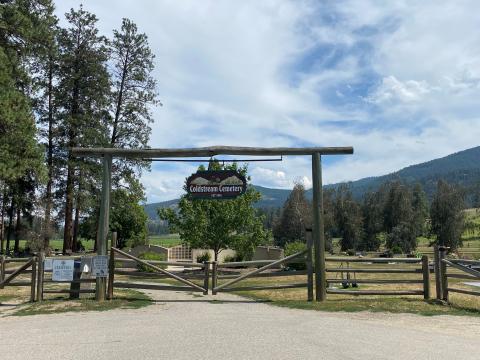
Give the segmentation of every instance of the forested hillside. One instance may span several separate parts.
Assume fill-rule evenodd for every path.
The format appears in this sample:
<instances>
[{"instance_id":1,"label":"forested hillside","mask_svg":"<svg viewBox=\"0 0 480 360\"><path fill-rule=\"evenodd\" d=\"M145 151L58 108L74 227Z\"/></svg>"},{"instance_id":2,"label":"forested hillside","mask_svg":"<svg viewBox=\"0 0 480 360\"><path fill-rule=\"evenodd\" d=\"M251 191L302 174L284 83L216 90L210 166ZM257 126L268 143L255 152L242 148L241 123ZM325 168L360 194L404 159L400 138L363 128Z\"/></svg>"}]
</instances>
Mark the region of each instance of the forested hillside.
<instances>
[{"instance_id":1,"label":"forested hillside","mask_svg":"<svg viewBox=\"0 0 480 360\"><path fill-rule=\"evenodd\" d=\"M430 201L436 189L437 182L441 179L449 183L459 185L465 188L467 195L467 206L474 206L480 199L480 146L449 155L445 157L410 166L393 173L377 177L370 177L347 183L355 199L360 200L366 192L375 191L384 183L394 180L401 180L411 184L420 183L426 193ZM262 195L262 199L255 206L259 208L282 207L291 190L281 189L275 189L253 185ZM156 208L161 207L168 207L175 206L177 199L164 202L148 204L144 207L151 219L157 219ZM332 188L336 189L341 185L346 183L340 183L325 186L326 189ZM312 196L312 191L310 188L306 193L307 198L311 200Z\"/></svg>"}]
</instances>

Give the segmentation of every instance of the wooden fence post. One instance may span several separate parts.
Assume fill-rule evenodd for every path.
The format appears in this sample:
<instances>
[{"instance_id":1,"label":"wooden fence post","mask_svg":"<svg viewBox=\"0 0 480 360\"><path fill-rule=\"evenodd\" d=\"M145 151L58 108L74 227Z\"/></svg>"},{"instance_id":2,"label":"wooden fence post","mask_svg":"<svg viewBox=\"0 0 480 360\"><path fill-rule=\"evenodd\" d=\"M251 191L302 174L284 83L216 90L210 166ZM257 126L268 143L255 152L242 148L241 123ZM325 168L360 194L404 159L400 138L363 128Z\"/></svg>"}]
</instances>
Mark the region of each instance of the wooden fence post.
<instances>
[{"instance_id":1,"label":"wooden fence post","mask_svg":"<svg viewBox=\"0 0 480 360\"><path fill-rule=\"evenodd\" d=\"M31 267L31 287L30 302L35 302L36 298L35 296L36 290L36 286L37 286L36 282L37 268L37 263L38 259L35 257L32 262Z\"/></svg>"},{"instance_id":2,"label":"wooden fence post","mask_svg":"<svg viewBox=\"0 0 480 360\"><path fill-rule=\"evenodd\" d=\"M5 268L6 270L5 261L5 257L6 256L2 255L0 257L0 284L2 284L5 279ZM5 287L2 285L0 285L0 289L2 289Z\"/></svg>"},{"instance_id":3,"label":"wooden fence post","mask_svg":"<svg viewBox=\"0 0 480 360\"><path fill-rule=\"evenodd\" d=\"M448 288L447 269L447 264L441 260L445 259L446 255L447 248L442 246L440 247L439 248L439 261L441 281L442 295L442 300L449 302L448 301Z\"/></svg>"},{"instance_id":4,"label":"wooden fence post","mask_svg":"<svg viewBox=\"0 0 480 360\"><path fill-rule=\"evenodd\" d=\"M111 246L110 251L109 265L108 284L107 297L108 301L113 299L114 287L114 283L115 261L115 252L111 249L117 247L117 232L112 232Z\"/></svg>"},{"instance_id":5,"label":"wooden fence post","mask_svg":"<svg viewBox=\"0 0 480 360\"><path fill-rule=\"evenodd\" d=\"M44 268L45 254L42 250L39 254L38 259L38 264L37 285L37 292L36 297L37 295L37 301L39 302L43 301L43 293L44 273Z\"/></svg>"},{"instance_id":6,"label":"wooden fence post","mask_svg":"<svg viewBox=\"0 0 480 360\"><path fill-rule=\"evenodd\" d=\"M209 281L210 262L209 261L205 261L207 262L204 262L204 289L203 295L208 295Z\"/></svg>"},{"instance_id":7,"label":"wooden fence post","mask_svg":"<svg viewBox=\"0 0 480 360\"><path fill-rule=\"evenodd\" d=\"M428 256L424 255L422 257L422 265L423 279L424 299L426 300L430 299L430 276L429 261Z\"/></svg>"},{"instance_id":8,"label":"wooden fence post","mask_svg":"<svg viewBox=\"0 0 480 360\"><path fill-rule=\"evenodd\" d=\"M442 291L442 286L440 270L440 260L439 247L435 243L434 248L434 271L435 275L436 293L436 299L441 301L443 292Z\"/></svg>"},{"instance_id":9,"label":"wooden fence post","mask_svg":"<svg viewBox=\"0 0 480 360\"><path fill-rule=\"evenodd\" d=\"M313 281L314 281L313 276L312 245L313 240L312 237L312 229L306 229L307 249L307 257L306 261L307 271L307 300L309 301L313 301L314 292Z\"/></svg>"},{"instance_id":10,"label":"wooden fence post","mask_svg":"<svg viewBox=\"0 0 480 360\"><path fill-rule=\"evenodd\" d=\"M217 263L218 262L214 261L212 263L212 295L216 295L217 293L215 289L217 285Z\"/></svg>"},{"instance_id":11,"label":"wooden fence post","mask_svg":"<svg viewBox=\"0 0 480 360\"><path fill-rule=\"evenodd\" d=\"M324 214L323 199L322 176L321 161L321 157L320 153L314 153L312 156L312 170L313 200L312 204L313 208L313 242L315 249L315 300L320 302L325 301L327 296L326 289L327 282L326 281L325 254Z\"/></svg>"}]
</instances>

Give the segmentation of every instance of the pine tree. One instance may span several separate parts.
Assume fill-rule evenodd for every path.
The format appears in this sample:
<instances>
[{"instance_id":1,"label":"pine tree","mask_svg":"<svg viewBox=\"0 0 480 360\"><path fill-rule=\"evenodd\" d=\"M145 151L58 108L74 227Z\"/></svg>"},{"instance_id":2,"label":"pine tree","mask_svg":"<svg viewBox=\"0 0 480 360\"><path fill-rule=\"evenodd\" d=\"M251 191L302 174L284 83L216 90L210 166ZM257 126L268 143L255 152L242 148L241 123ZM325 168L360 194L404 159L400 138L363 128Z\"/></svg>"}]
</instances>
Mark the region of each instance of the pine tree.
<instances>
[{"instance_id":1,"label":"pine tree","mask_svg":"<svg viewBox=\"0 0 480 360\"><path fill-rule=\"evenodd\" d=\"M365 194L362 206L362 212L364 221L363 224L363 235L358 247L359 250L368 251L377 251L381 244L379 236L383 228L383 209L384 207L382 194L381 190L376 192Z\"/></svg>"},{"instance_id":2,"label":"pine tree","mask_svg":"<svg viewBox=\"0 0 480 360\"><path fill-rule=\"evenodd\" d=\"M96 24L97 20L96 16L84 10L81 6L78 11L72 10L65 15L70 27L60 30L58 40L60 53L59 58L59 91L57 99L59 115L59 129L62 137L60 145L65 149L78 146L105 146L108 142L108 115L107 110L110 83L106 65L108 57L107 40L103 37L98 35ZM86 178L96 173L90 169L98 164L93 160L78 161L69 154L63 154L63 169L65 198L64 217L64 241L63 248L64 252L75 250L73 220L73 209L77 207L75 218L79 218L82 205L81 198L82 194L95 186L94 180L90 182L90 187L86 189L79 185L79 171L83 172L82 177Z\"/></svg>"},{"instance_id":3,"label":"pine tree","mask_svg":"<svg viewBox=\"0 0 480 360\"><path fill-rule=\"evenodd\" d=\"M6 214L9 218L7 241L7 249L12 234L14 215L20 220L22 211L22 204L26 203L30 194L19 190L23 181L29 176L35 187L37 181L41 179L42 171L41 150L36 143L36 129L31 107L30 96L31 80L27 70L32 49L35 20L35 7L42 7L42 1L22 1L18 0L7 3L0 6L0 146L0 187L2 195L2 202L0 236L0 252L3 252L5 238L4 234Z\"/></svg>"},{"instance_id":4,"label":"pine tree","mask_svg":"<svg viewBox=\"0 0 480 360\"><path fill-rule=\"evenodd\" d=\"M463 244L461 236L463 232L465 221L465 217L463 212L465 205L464 192L459 188L443 181L439 181L437 185L437 190L433 198L430 211L431 225L431 231L436 237L437 244L450 247L453 251Z\"/></svg>"},{"instance_id":5,"label":"pine tree","mask_svg":"<svg viewBox=\"0 0 480 360\"><path fill-rule=\"evenodd\" d=\"M159 103L156 92L156 83L152 75L154 67L153 61L154 56L149 46L147 35L138 32L137 26L130 19L123 19L121 29L113 31L113 39L110 44L111 57L113 64L111 101L113 105L111 109L110 143L111 147L128 148L147 148L151 132L150 125L153 121L151 108ZM135 173L150 167L149 163L144 161L122 160L116 160L114 164L114 173L113 184L118 184L120 178L135 180Z\"/></svg>"},{"instance_id":6,"label":"pine tree","mask_svg":"<svg viewBox=\"0 0 480 360\"><path fill-rule=\"evenodd\" d=\"M283 207L282 213L280 218L273 230L273 234L276 245L284 247L288 242L301 241L305 242L305 228L311 227L312 212L311 205L306 198L304 184L297 183L290 194Z\"/></svg>"},{"instance_id":7,"label":"pine tree","mask_svg":"<svg viewBox=\"0 0 480 360\"><path fill-rule=\"evenodd\" d=\"M412 196L413 222L415 229L415 235L418 236L426 235L427 229L426 223L429 215L429 210L427 198L421 184L418 183L413 187Z\"/></svg>"},{"instance_id":8,"label":"pine tree","mask_svg":"<svg viewBox=\"0 0 480 360\"><path fill-rule=\"evenodd\" d=\"M58 60L59 56L57 39L58 35L58 19L54 13L54 7L52 1L44 0L45 6L37 10L37 26L34 56L34 60L31 65L31 71L33 74L34 89L35 96L33 102L39 128L39 133L42 144L45 146L45 161L47 168L47 181L43 196L44 205L43 243L42 248L49 249L49 243L52 232L52 214L54 207L53 191L58 173L59 140L56 108L55 104L56 94L56 83L58 80Z\"/></svg>"},{"instance_id":9,"label":"pine tree","mask_svg":"<svg viewBox=\"0 0 480 360\"><path fill-rule=\"evenodd\" d=\"M351 192L347 186L341 186L336 190L335 207L335 219L336 227L341 237L340 244L342 250L356 249L362 237L362 233L363 221L360 207L358 203L354 200Z\"/></svg>"}]
</instances>

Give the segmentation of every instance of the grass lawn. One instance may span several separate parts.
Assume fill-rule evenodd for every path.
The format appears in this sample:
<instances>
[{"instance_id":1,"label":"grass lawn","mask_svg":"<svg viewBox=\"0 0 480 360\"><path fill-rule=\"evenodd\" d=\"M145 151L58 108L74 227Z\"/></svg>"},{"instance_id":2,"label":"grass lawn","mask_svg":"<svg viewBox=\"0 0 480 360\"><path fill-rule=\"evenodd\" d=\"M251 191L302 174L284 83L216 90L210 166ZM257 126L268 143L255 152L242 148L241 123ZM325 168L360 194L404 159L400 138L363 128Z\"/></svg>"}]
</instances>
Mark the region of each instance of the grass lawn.
<instances>
[{"instance_id":1,"label":"grass lawn","mask_svg":"<svg viewBox=\"0 0 480 360\"><path fill-rule=\"evenodd\" d=\"M114 296L114 300L100 303L95 300L94 295L90 294L82 294L80 299L76 300L68 300L68 294L44 294L44 301L37 303L30 303L30 287L23 287L7 286L0 290L0 316L3 310L9 311L9 315L22 316L27 315L44 314L66 312L93 311L104 311L114 309L134 309L143 307L151 304L151 300L148 296L141 292L133 290L121 289L115 290ZM70 287L68 283L50 283L45 285L45 289L62 289ZM22 274L14 281L24 281L29 280L29 274ZM15 306L15 309L10 313L11 306L2 307L1 304L7 304Z\"/></svg>"},{"instance_id":2,"label":"grass lawn","mask_svg":"<svg viewBox=\"0 0 480 360\"><path fill-rule=\"evenodd\" d=\"M394 296L364 295L363 296L328 294L327 301L320 303L307 301L307 288L272 290L238 291L234 293L239 295L258 300L266 301L274 305L303 309L323 311L336 311L355 312L360 311L402 313L411 313L428 316L439 315L461 315L480 316L480 297L454 293L450 293L450 301L449 305L435 302L435 281L433 273L431 279L431 300L425 302L423 295L405 296ZM250 278L233 285L233 287L271 285L276 285L292 283L306 283L306 275L304 275L270 278ZM423 290L423 284L359 284L358 290ZM358 273L357 279L421 279L421 274L404 274ZM182 285L174 279L157 279L153 278L143 278L139 281L158 283L164 283L172 285ZM479 288L465 285L461 279L451 279L448 286L479 291ZM382 265L358 264L354 268L381 268ZM388 266L400 268L414 268L418 265L401 264ZM123 276L122 280L135 282L140 280ZM327 263L327 268L333 268L340 265L337 263ZM328 273L328 278L335 278L335 273ZM202 280L191 280L201 286ZM227 281L219 279L219 284ZM254 269L245 269L242 271L250 271ZM340 283L336 286L341 287Z\"/></svg>"},{"instance_id":3,"label":"grass lawn","mask_svg":"<svg viewBox=\"0 0 480 360\"><path fill-rule=\"evenodd\" d=\"M387 312L396 313L413 313L421 315L467 315L480 316L480 297L454 293L449 294L450 298L448 306L435 302L435 279L432 273L430 291L432 300L424 301L423 296L394 296L364 295L360 296L348 295L327 294L327 301L320 303L307 301L307 288L293 289L249 291L238 292L244 296L270 302L275 305L306 309L326 311L344 311L348 312L357 311ZM257 286L263 284L301 283L306 281L306 276L294 276L290 277L249 279L234 286ZM359 284L358 288L349 288L349 290L423 290L423 284ZM404 274L358 273L356 279L421 279L421 274ZM449 279L449 286L452 287L479 291L480 289L463 284L464 280L458 279ZM382 268L382 265L360 264L353 264L351 268ZM388 266L399 268L413 268L417 265L401 264ZM339 263L327 263L327 268L339 267ZM326 273L329 279L335 278L335 273ZM335 284L337 288L341 288L341 284Z\"/></svg>"},{"instance_id":4,"label":"grass lawn","mask_svg":"<svg viewBox=\"0 0 480 360\"><path fill-rule=\"evenodd\" d=\"M50 298L38 303L26 303L19 305L19 309L10 314L13 316L25 316L41 314L48 314L70 312L93 311L105 311L115 309L135 309L147 306L151 304L151 300L148 296L141 292L132 290L116 290L114 296L114 300L101 302L97 302L93 297L87 298L83 298L76 300L68 300L66 296L61 296ZM12 295L10 299L2 300L4 301L12 299Z\"/></svg>"},{"instance_id":5,"label":"grass lawn","mask_svg":"<svg viewBox=\"0 0 480 360\"><path fill-rule=\"evenodd\" d=\"M182 242L178 234L170 234L168 235L159 235L149 236L148 241L149 244L153 245L157 245L165 247L171 247L176 246L181 244Z\"/></svg>"}]
</instances>

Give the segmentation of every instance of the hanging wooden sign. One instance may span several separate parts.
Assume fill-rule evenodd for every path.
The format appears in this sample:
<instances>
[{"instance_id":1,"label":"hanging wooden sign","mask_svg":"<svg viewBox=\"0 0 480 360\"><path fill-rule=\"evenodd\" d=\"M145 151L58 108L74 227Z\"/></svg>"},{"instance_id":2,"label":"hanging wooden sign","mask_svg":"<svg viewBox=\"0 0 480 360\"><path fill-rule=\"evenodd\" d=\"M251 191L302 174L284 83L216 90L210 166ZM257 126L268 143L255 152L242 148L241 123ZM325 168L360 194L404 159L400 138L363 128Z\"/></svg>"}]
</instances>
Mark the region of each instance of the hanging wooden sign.
<instances>
[{"instance_id":1,"label":"hanging wooden sign","mask_svg":"<svg viewBox=\"0 0 480 360\"><path fill-rule=\"evenodd\" d=\"M194 199L232 199L246 192L247 184L245 177L238 172L233 170L228 170L212 171L209 170L205 171L199 171L196 173L191 175L187 180L187 191Z\"/></svg>"}]
</instances>

